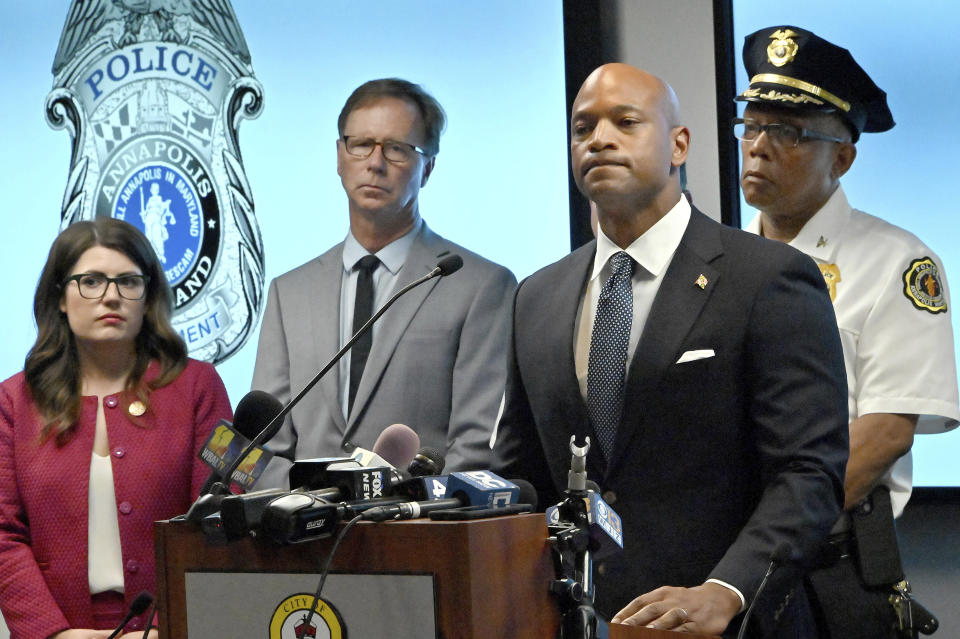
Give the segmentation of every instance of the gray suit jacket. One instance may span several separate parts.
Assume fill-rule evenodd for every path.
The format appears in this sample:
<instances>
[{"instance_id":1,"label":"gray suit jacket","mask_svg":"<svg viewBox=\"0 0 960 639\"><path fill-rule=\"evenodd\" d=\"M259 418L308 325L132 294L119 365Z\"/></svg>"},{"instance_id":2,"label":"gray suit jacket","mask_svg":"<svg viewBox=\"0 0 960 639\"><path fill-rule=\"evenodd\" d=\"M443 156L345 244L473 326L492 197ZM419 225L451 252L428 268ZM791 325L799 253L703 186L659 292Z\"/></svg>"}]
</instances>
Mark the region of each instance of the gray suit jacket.
<instances>
[{"instance_id":1,"label":"gray suit jacket","mask_svg":"<svg viewBox=\"0 0 960 639\"><path fill-rule=\"evenodd\" d=\"M339 403L341 381L335 367L298 403L268 447L276 454L260 480L258 487L284 486L293 459L343 455L357 446L369 449L386 426L402 422L418 432L422 446L430 446L445 454L448 471L490 467L489 441L504 390L510 309L517 281L510 271L432 233L424 223L399 274L397 289L429 272L444 255L455 253L462 256L465 266L449 277L433 279L404 295L379 319L373 343L349 420L345 420ZM260 336L252 387L271 393L285 403L303 388L339 348L339 303L342 267L342 242L317 258L275 279L271 284Z\"/></svg>"}]
</instances>

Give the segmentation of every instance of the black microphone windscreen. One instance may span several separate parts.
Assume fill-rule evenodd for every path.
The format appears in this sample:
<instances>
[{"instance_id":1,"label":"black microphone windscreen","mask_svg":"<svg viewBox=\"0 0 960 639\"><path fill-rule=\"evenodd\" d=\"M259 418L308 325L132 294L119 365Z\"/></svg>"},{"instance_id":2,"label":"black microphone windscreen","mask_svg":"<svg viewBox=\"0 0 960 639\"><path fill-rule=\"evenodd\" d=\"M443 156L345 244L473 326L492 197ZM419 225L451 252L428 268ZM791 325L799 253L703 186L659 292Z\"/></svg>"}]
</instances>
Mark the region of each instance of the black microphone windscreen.
<instances>
[{"instance_id":1,"label":"black microphone windscreen","mask_svg":"<svg viewBox=\"0 0 960 639\"><path fill-rule=\"evenodd\" d=\"M419 435L411 428L403 424L392 424L383 430L373 445L372 451L378 455L395 468L406 468L417 453L420 443Z\"/></svg>"},{"instance_id":2,"label":"black microphone windscreen","mask_svg":"<svg viewBox=\"0 0 960 639\"><path fill-rule=\"evenodd\" d=\"M130 611L134 617L146 611L152 602L154 597L147 591L141 591L135 598L131 604Z\"/></svg>"},{"instance_id":3,"label":"black microphone windscreen","mask_svg":"<svg viewBox=\"0 0 960 639\"><path fill-rule=\"evenodd\" d=\"M269 393L259 390L249 392L241 399L236 408L233 425L234 429L249 440L255 438L266 425L278 414L282 411L283 405L279 400Z\"/></svg>"},{"instance_id":4,"label":"black microphone windscreen","mask_svg":"<svg viewBox=\"0 0 960 639\"><path fill-rule=\"evenodd\" d=\"M509 481L514 484L519 488L519 495L516 503L532 505L534 510L536 510L538 503L538 497L535 487L529 482L522 479L510 479Z\"/></svg>"},{"instance_id":5,"label":"black microphone windscreen","mask_svg":"<svg viewBox=\"0 0 960 639\"><path fill-rule=\"evenodd\" d=\"M460 269L463 265L463 260L458 254L453 254L445 257L438 262L437 266L440 270L440 275L445 276L449 275Z\"/></svg>"},{"instance_id":6,"label":"black microphone windscreen","mask_svg":"<svg viewBox=\"0 0 960 639\"><path fill-rule=\"evenodd\" d=\"M417 477L436 475L440 475L445 467L445 458L443 454L434 448L426 447L422 447L417 452L413 459L409 464L406 471L412 476Z\"/></svg>"}]
</instances>

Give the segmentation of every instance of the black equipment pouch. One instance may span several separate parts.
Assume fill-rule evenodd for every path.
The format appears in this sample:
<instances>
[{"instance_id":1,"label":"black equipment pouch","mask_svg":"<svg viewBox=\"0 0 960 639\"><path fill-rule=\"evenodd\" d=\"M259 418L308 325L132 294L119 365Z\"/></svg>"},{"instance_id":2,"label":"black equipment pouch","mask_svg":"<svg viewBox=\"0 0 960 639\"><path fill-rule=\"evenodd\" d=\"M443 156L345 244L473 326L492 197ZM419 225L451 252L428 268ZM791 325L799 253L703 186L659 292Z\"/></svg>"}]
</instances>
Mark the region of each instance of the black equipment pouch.
<instances>
[{"instance_id":1,"label":"black equipment pouch","mask_svg":"<svg viewBox=\"0 0 960 639\"><path fill-rule=\"evenodd\" d=\"M858 570L865 585L870 588L890 589L889 601L895 611L899 636L909 639L917 637L919 633L930 635L937 630L939 623L935 616L913 597L908 583L905 579L899 553L889 489L883 486L879 486L851 512L852 534Z\"/></svg>"},{"instance_id":2,"label":"black equipment pouch","mask_svg":"<svg viewBox=\"0 0 960 639\"><path fill-rule=\"evenodd\" d=\"M884 486L877 486L866 499L851 511L852 535L856 550L855 554L860 575L866 586L874 588L893 585L903 580L904 576L899 553L889 489Z\"/></svg>"}]
</instances>

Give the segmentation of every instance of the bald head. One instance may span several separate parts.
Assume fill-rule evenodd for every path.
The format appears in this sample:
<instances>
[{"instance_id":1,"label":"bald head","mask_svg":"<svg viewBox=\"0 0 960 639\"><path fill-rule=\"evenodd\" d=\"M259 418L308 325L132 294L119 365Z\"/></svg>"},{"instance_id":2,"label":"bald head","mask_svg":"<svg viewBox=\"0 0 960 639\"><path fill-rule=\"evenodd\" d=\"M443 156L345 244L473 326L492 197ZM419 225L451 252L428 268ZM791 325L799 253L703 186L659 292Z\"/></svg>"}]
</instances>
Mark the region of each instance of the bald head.
<instances>
[{"instance_id":1,"label":"bald head","mask_svg":"<svg viewBox=\"0 0 960 639\"><path fill-rule=\"evenodd\" d=\"M598 67L583 83L573 105L571 123L571 153L574 178L581 191L597 204L601 226L608 235L608 225L603 222L615 217L620 221L634 222L642 218L651 224L667 213L680 198L679 168L686 159L689 142L689 131L681 125L678 101L672 88L658 77L626 64L614 63Z\"/></svg>"},{"instance_id":2,"label":"bald head","mask_svg":"<svg viewBox=\"0 0 960 639\"><path fill-rule=\"evenodd\" d=\"M649 97L671 127L681 125L680 112L678 99L672 87L659 77L625 63L610 63L601 66L594 70L583 83L574 102L574 112L578 102L586 95L591 95L597 92L607 92L615 88L626 89Z\"/></svg>"}]
</instances>

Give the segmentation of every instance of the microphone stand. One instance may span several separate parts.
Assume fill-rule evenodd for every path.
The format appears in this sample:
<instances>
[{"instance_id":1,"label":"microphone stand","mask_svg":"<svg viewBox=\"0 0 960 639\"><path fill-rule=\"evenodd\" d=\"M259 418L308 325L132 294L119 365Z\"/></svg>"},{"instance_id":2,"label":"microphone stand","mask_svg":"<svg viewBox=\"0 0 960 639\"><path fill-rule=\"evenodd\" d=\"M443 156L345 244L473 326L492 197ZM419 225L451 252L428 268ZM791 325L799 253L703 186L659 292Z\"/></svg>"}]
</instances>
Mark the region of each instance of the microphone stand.
<instances>
[{"instance_id":1,"label":"microphone stand","mask_svg":"<svg viewBox=\"0 0 960 639\"><path fill-rule=\"evenodd\" d=\"M445 257L429 272L400 289L356 332L332 358L311 380L247 445L225 470L222 475L223 479L213 484L208 494L200 496L188 511L187 520L196 522L217 511L224 497L230 494L229 487L233 473L253 449L260 446L275 435L281 426L285 417L320 380L344 355L362 335L370 329L376 320L402 296L415 287L438 276L448 276L461 268L463 263L459 255L453 254Z\"/></svg>"},{"instance_id":2,"label":"microphone stand","mask_svg":"<svg viewBox=\"0 0 960 639\"><path fill-rule=\"evenodd\" d=\"M595 592L594 591L592 558L586 498L586 456L590 446L589 436L583 448L575 445L575 436L571 436L570 445L572 457L565 500L558 507L559 522L549 526L554 556L557 579L551 582L550 591L558 597L563 618L560 633L561 639L597 639L598 619L593 605Z\"/></svg>"}]
</instances>

